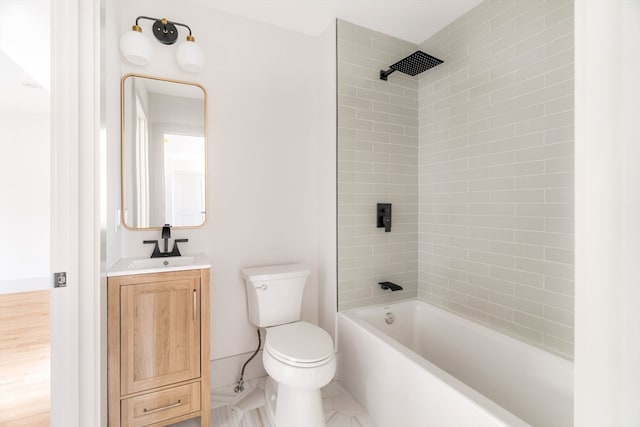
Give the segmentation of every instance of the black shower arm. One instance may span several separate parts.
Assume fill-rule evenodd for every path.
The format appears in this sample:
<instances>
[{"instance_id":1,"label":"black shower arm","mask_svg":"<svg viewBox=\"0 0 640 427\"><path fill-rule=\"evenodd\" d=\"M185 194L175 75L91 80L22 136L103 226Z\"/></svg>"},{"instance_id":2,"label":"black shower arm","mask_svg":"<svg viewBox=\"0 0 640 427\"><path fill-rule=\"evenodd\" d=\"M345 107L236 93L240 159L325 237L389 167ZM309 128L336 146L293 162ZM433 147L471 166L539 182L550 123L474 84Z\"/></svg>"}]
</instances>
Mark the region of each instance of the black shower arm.
<instances>
[{"instance_id":1,"label":"black shower arm","mask_svg":"<svg viewBox=\"0 0 640 427\"><path fill-rule=\"evenodd\" d=\"M397 70L391 68L390 69L386 71L382 70L380 70L380 79L386 81L388 76Z\"/></svg>"}]
</instances>

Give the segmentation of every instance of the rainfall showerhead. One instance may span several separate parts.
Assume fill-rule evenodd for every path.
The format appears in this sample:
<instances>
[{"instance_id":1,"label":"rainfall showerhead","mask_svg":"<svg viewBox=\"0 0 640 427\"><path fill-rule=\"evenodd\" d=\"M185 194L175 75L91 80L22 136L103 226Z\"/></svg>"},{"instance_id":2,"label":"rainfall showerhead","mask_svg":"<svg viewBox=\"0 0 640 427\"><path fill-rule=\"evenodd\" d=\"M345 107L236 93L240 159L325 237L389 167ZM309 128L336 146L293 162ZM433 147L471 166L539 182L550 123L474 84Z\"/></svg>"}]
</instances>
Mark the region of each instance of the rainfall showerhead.
<instances>
[{"instance_id":1,"label":"rainfall showerhead","mask_svg":"<svg viewBox=\"0 0 640 427\"><path fill-rule=\"evenodd\" d=\"M395 71L399 71L412 76L419 74L444 62L441 60L421 51L416 51L416 52L390 66L390 69L386 71L380 69L380 79L386 81L388 76Z\"/></svg>"}]
</instances>

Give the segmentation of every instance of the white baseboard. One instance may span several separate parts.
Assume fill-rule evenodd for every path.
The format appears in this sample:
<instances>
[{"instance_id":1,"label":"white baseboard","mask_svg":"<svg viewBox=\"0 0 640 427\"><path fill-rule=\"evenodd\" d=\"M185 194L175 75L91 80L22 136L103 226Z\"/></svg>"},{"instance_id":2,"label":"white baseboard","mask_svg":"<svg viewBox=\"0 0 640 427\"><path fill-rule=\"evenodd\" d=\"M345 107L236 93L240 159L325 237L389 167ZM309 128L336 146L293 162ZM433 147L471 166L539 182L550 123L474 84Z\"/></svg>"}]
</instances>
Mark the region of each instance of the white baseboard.
<instances>
[{"instance_id":1,"label":"white baseboard","mask_svg":"<svg viewBox=\"0 0 640 427\"><path fill-rule=\"evenodd\" d=\"M49 277L35 277L18 279L0 280L0 294L4 294L26 292L45 290L49 290L53 288L53 276Z\"/></svg>"}]
</instances>

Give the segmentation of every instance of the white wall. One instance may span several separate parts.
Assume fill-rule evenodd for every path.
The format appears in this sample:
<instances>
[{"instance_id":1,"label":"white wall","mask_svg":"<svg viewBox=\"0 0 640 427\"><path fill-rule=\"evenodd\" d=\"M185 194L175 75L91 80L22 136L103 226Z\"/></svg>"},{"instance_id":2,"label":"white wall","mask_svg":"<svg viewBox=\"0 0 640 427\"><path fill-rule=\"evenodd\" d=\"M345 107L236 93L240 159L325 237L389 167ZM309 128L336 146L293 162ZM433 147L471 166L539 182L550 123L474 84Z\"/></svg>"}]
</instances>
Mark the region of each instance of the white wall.
<instances>
[{"instance_id":1,"label":"white wall","mask_svg":"<svg viewBox=\"0 0 640 427\"><path fill-rule=\"evenodd\" d=\"M2 109L0 113L0 203L2 207L0 211L0 267L0 293L21 292L49 288L51 284L50 271L50 218L51 214L50 199L50 118L48 114L26 111Z\"/></svg>"},{"instance_id":2,"label":"white wall","mask_svg":"<svg viewBox=\"0 0 640 427\"><path fill-rule=\"evenodd\" d=\"M318 198L322 207L321 214L318 219L319 245L318 278L318 307L319 325L329 332L335 340L335 336L337 301L337 267L336 222L337 206L336 183L336 132L337 128L336 117L336 50L336 24L334 21L320 37L320 54L321 64L319 68L318 84L315 99L322 112L318 118L320 142L317 147L318 171Z\"/></svg>"},{"instance_id":3,"label":"white wall","mask_svg":"<svg viewBox=\"0 0 640 427\"><path fill-rule=\"evenodd\" d=\"M111 266L121 257L122 247L122 229L120 211L121 204L120 149L120 102L120 80L123 75L120 70L119 36L122 31L120 20L121 6L120 2L108 2L104 8L102 51L101 107L101 130L104 144L103 163L102 190L105 206L101 206L101 214L103 218L102 242L103 250L101 255L104 265L103 269L107 269ZM106 283L103 289L106 293Z\"/></svg>"},{"instance_id":4,"label":"white wall","mask_svg":"<svg viewBox=\"0 0 640 427\"><path fill-rule=\"evenodd\" d=\"M584 427L614 426L635 427L640 424L640 122L640 1L576 1L576 320L575 389L575 426Z\"/></svg>"},{"instance_id":5,"label":"white wall","mask_svg":"<svg viewBox=\"0 0 640 427\"><path fill-rule=\"evenodd\" d=\"M326 132L335 116L327 113L327 102L317 102L330 91L332 71L322 66L329 45L321 38L302 35L194 5L187 8L169 1L134 0L121 3L118 36L131 28L137 15L164 17L190 25L196 40L206 52L206 68L198 74L189 74L179 70L174 58L176 47L166 47L154 41L155 57L151 66L139 67L127 63L111 49L107 53L110 59L121 62L120 75L131 72L195 82L205 87L208 98L208 156L207 223L203 228L192 230L172 230L172 237L190 239L180 247L184 254L204 252L212 262L211 299L212 328L211 358L219 361L227 373L213 367L212 382L217 385L233 382L245 357L232 358L253 350L257 343L254 327L247 320L245 291L240 272L244 267L279 263L304 262L313 270L304 295L303 319L318 323L318 282L321 232L325 232L335 220L335 200L330 189L335 181L334 168L319 169L319 158L329 163L335 150L334 136ZM143 239L159 238L159 231L133 231L121 227L117 234L109 227L108 234L120 236L108 238L108 265L112 265L119 256L150 256L150 246L141 244ZM111 133L109 137L109 186L119 186L119 163L115 163L119 149L119 135ZM110 125L119 119L119 102L114 91L106 93ZM120 198L110 197L107 216L115 216ZM323 265L323 287L330 289L331 274L325 261ZM143 22L143 31L150 34L149 22ZM231 357L230 366L224 359Z\"/></svg>"}]
</instances>

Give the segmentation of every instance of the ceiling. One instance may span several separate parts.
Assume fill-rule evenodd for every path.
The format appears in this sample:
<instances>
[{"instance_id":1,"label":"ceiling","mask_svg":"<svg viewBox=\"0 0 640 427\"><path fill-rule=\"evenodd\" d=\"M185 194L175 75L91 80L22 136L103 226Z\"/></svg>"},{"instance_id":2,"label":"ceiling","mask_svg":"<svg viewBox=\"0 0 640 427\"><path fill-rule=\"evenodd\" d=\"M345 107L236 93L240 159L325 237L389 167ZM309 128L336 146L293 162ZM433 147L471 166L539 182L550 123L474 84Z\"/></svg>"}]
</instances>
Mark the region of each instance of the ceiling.
<instances>
[{"instance_id":1,"label":"ceiling","mask_svg":"<svg viewBox=\"0 0 640 427\"><path fill-rule=\"evenodd\" d=\"M469 10L479 4L483 0L189 0L194 3L203 5L255 20L268 23L294 31L314 35L320 35L336 17L367 28L408 41L419 44Z\"/></svg>"}]
</instances>

